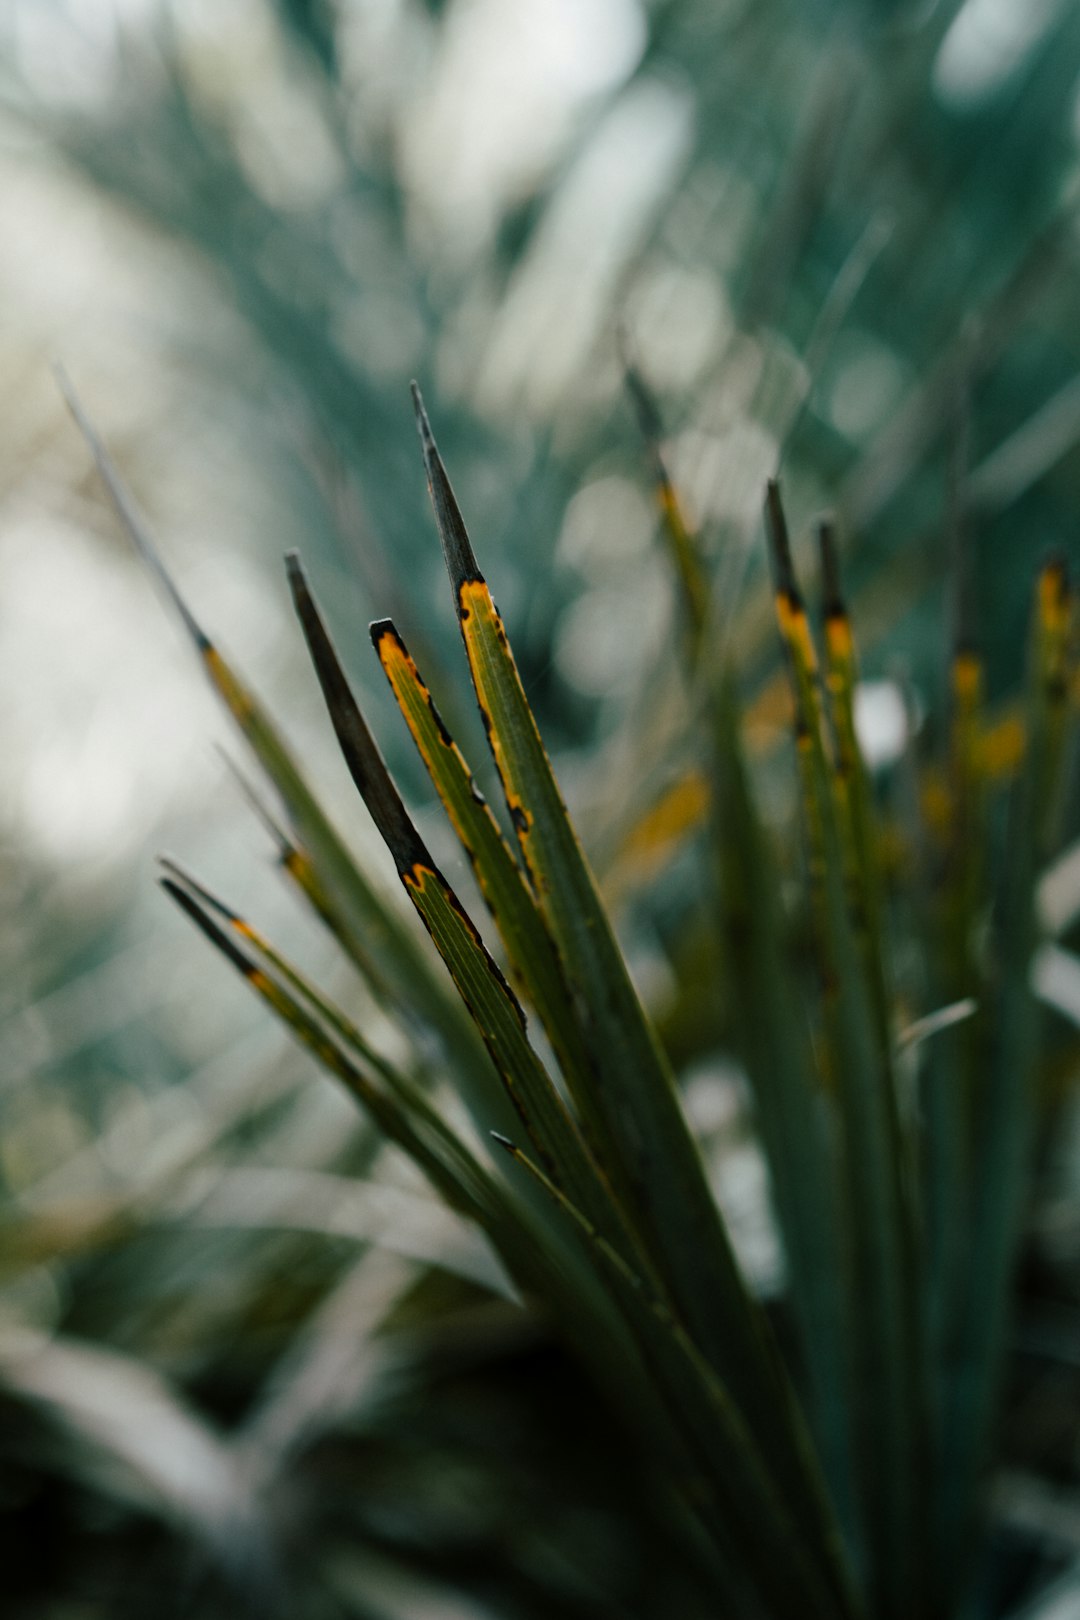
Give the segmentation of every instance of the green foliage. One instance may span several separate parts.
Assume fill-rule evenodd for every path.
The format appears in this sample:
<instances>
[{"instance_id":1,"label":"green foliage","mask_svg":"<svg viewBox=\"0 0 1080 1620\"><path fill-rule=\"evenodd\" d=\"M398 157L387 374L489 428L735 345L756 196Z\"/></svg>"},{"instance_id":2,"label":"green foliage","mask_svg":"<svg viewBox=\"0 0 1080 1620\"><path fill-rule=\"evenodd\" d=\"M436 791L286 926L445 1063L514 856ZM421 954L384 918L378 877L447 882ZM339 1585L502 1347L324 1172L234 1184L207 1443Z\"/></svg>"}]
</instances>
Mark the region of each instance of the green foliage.
<instances>
[{"instance_id":1,"label":"green foliage","mask_svg":"<svg viewBox=\"0 0 1080 1620\"><path fill-rule=\"evenodd\" d=\"M339 834L267 712L205 637L199 653L282 806L268 817L278 861L316 920L288 934L288 957L174 864L167 881L253 988L378 1123L333 1114L331 1091L255 1035L189 1079L123 1012L186 1009L191 957L133 952L71 992L94 1006L85 1047L67 1048L65 987L43 1006L49 1068L20 1074L32 1037L10 1059L5 1168L56 1120L83 1135L12 1186L0 1258L14 1298L58 1338L1 1341L8 1572L18 1620L75 1602L94 1613L229 1614L409 1616L446 1585L482 1614L615 1620L773 1611L1000 1614L1055 1570L1066 1511L1016 1519L1017 1481L993 1495L995 1457L1070 1488L1074 1279L1040 1249L1021 1280L1038 1296L1009 1327L1033 1165L1055 1140L1055 1097L1076 1071L1075 1037L1043 1044L1029 984L1033 882L1055 849L1048 818L1059 716L1030 689L1025 776L992 763L1037 545L1072 543L1078 462L1073 110L1080 44L1076 7L1049 8L1003 79L973 96L940 93L939 63L960 5L657 0L643 6L640 56L576 111L547 157L490 198L491 239L458 216L454 141L416 148L418 113L444 99L470 5L272 0L242 8L173 4L117 30L113 79L98 100L20 81L20 41L48 11L71 20L67 60L108 56L103 23L87 56L73 7L23 0L0 23L3 102L109 200L170 239L197 274L160 298L173 345L229 460L270 479L355 677L364 673L339 556L348 546L370 612L393 613L482 785L496 780L451 661L456 615L430 611L438 563L402 418L408 370L433 379L438 426L511 628L525 691L555 753L575 741L587 845L632 964L658 940L673 986L644 1019L565 822L486 600L478 599L470 659L484 705L507 730L508 817L484 808L394 629L381 624L378 655L469 863L441 836L404 728L374 727L434 852L398 898ZM582 702L553 631L584 581L549 556L574 491L644 482L622 389L617 323L676 431L667 439L642 377L636 390L683 614L683 643L622 699ZM799 719L795 771L778 740L764 571L738 492L781 459L793 513L835 501L869 672L900 656L929 718L904 765L871 780L853 743L854 662L837 581L826 567L821 676L791 640ZM746 1073L788 1266L780 1297L744 1282L673 1094L734 1049ZM941 486L966 414L971 467L956 478L978 546L944 706L927 697L940 683ZM652 190L608 214L611 144L660 106L687 122ZM30 888L25 909L49 949L45 985L103 953ZM222 54L202 23L241 14L260 31L249 56L241 23ZM167 371L153 391L170 452L182 442ZM289 131L315 124L324 155L308 175ZM324 991L323 935L353 964ZM227 339L203 309L233 303L245 332ZM41 1524L65 1551L45 1568L28 1554ZM802 859L783 807L790 779L799 781ZM210 466L187 463L181 482L217 496ZM713 1188L727 1189L725 1157L703 1142ZM478 937L471 873L496 925ZM703 526L693 535L674 493L685 485ZM401 1167L417 1163L453 1219ZM336 676L336 720L356 724ZM381 808L418 852L385 791Z\"/></svg>"},{"instance_id":2,"label":"green foliage","mask_svg":"<svg viewBox=\"0 0 1080 1620\"><path fill-rule=\"evenodd\" d=\"M933 850L925 869L905 857L904 880L918 887L927 1016L962 987L961 1021L922 1042L961 1041L948 1064L920 1062L915 1105L905 1100L895 980L902 910L882 868L883 826L854 725L856 657L829 527L823 530L825 669L796 580L778 485L767 490L777 619L787 662L804 847L800 901L790 904L750 780L731 669L709 670L701 622L688 613L687 671L706 686L697 721L711 785L711 917L717 978L728 974L786 1254L792 1334L781 1338L739 1269L660 1043L637 995L546 756L506 637L417 395L423 452L467 659L518 849L506 842L392 624L373 625L376 650L503 939L509 972L547 1029L550 1056L532 1043L525 1009L415 827L352 692L297 558L288 559L293 598L349 771L482 1044L469 1046L441 998L446 983L360 876L347 879L373 914L351 919L364 947L352 961L381 964L371 988L433 1028L476 1133L447 1114L416 1075L380 1056L344 1012L240 917L172 862L164 886L238 971L460 1215L479 1226L521 1294L543 1306L639 1446L650 1448L663 1515L682 1540L701 1604L760 1616L925 1617L966 1613L977 1572L1017 1250L1023 1229L1038 1123L1039 1024L1030 975L1038 941L1035 882L1057 845L1057 815L1074 735L1076 677L1072 598L1062 563L1047 563L1036 586L1021 757L1002 835L984 820L979 851L971 850L970 800L990 790L980 738L979 665L966 625L951 662L955 709L948 791L936 825L905 835ZM168 583L206 669L290 817L289 848L311 866L319 916L340 931L343 853L266 718ZM104 451L79 413L118 510L141 551L163 573ZM669 479L658 477L675 563L687 569L691 541ZM792 951L796 920L811 940L808 968Z\"/></svg>"}]
</instances>

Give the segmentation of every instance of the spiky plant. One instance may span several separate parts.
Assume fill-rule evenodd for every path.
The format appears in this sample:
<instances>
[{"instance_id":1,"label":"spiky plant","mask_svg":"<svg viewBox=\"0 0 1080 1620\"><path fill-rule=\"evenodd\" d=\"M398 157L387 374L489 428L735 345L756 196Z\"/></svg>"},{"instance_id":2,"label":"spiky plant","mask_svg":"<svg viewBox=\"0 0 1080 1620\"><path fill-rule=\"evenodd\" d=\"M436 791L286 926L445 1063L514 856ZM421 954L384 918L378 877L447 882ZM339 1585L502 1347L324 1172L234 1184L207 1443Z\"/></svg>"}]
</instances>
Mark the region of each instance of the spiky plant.
<instances>
[{"instance_id":1,"label":"spiky plant","mask_svg":"<svg viewBox=\"0 0 1080 1620\"><path fill-rule=\"evenodd\" d=\"M951 714L937 781L923 781L924 824L887 828L854 724L858 669L830 523L819 526L824 622L814 633L796 579L778 484L769 484L765 507L794 738L802 859L785 862L759 810L746 755L736 673L714 654L708 583L666 469L649 394L633 374L684 604L683 658L700 701L686 711L708 784L709 833L700 886L715 945L710 971L731 1001L787 1264L783 1308L768 1312L742 1273L681 1102L676 1075L639 996L575 834L420 399L414 395L428 482L471 679L500 782L513 842L484 798L393 622L370 627L377 657L474 874L505 954L505 975L417 830L356 701L298 557L287 559L291 593L343 756L424 930L411 927L354 862L271 721L172 585L91 425L71 400L126 529L176 605L210 678L286 811L277 835L282 863L381 1005L399 1018L415 1060L393 1061L277 947L175 862L166 862L164 888L321 1065L338 1078L458 1215L482 1230L517 1295L548 1314L652 1476L637 1532L685 1561L687 1613L905 1620L966 1614L978 1589L1013 1282L1040 1122L1040 1024L1030 973L1039 937L1035 884L1054 851L1075 715L1073 601L1062 562L1047 562L1036 583L1021 754L1009 774L1007 815L986 745L978 656L964 616L951 662ZM450 1082L472 1121L447 1108L434 1079Z\"/></svg>"}]
</instances>

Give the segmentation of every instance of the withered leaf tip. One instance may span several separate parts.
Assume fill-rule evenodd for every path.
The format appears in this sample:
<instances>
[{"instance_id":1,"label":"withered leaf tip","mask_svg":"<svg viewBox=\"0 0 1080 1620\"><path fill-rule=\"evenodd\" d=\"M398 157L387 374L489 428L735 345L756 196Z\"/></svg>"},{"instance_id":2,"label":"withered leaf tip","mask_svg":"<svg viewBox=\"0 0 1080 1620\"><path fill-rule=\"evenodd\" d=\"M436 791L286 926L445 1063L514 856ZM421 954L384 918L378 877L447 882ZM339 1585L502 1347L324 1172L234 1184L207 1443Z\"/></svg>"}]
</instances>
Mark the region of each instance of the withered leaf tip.
<instances>
[{"instance_id":1,"label":"withered leaf tip","mask_svg":"<svg viewBox=\"0 0 1080 1620\"><path fill-rule=\"evenodd\" d=\"M160 866L167 879L176 883L231 923L240 922L239 914L198 880L175 858L163 853L157 857Z\"/></svg>"},{"instance_id":2,"label":"withered leaf tip","mask_svg":"<svg viewBox=\"0 0 1080 1620\"><path fill-rule=\"evenodd\" d=\"M402 876L418 863L430 863L430 857L409 816L349 684L305 578L297 554L291 553L287 560L289 580L298 614L331 719L349 771Z\"/></svg>"},{"instance_id":3,"label":"withered leaf tip","mask_svg":"<svg viewBox=\"0 0 1080 1620\"><path fill-rule=\"evenodd\" d=\"M253 965L247 957L202 908L192 894L170 876L165 876L160 879L162 887L190 918L201 931L230 961L245 978L250 978L254 971Z\"/></svg>"},{"instance_id":4,"label":"withered leaf tip","mask_svg":"<svg viewBox=\"0 0 1080 1620\"><path fill-rule=\"evenodd\" d=\"M400 637L391 618L383 618L371 622L369 626L369 634L373 644L377 650L384 637L391 637L395 640L400 642Z\"/></svg>"},{"instance_id":5,"label":"withered leaf tip","mask_svg":"<svg viewBox=\"0 0 1080 1620\"><path fill-rule=\"evenodd\" d=\"M791 553L787 524L782 501L779 482L774 478L767 480L765 507L766 525L775 575L774 582L777 592L786 595L793 603L799 599Z\"/></svg>"}]
</instances>

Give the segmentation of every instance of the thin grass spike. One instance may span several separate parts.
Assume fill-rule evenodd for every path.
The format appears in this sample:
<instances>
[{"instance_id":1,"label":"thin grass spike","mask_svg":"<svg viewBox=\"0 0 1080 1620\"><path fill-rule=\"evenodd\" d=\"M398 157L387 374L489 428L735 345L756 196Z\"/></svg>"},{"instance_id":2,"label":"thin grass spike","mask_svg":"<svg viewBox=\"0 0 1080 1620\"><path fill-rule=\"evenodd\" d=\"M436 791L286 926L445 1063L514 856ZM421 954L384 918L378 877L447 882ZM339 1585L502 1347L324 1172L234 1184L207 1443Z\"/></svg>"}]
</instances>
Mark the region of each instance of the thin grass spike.
<instances>
[{"instance_id":1,"label":"thin grass spike","mask_svg":"<svg viewBox=\"0 0 1080 1620\"><path fill-rule=\"evenodd\" d=\"M576 1124L528 1039L525 1012L450 885L439 871L412 824L354 698L295 556L289 563L290 585L338 738L357 787L394 856L407 893L445 963L483 1039L505 1089L506 1096L552 1179L566 1182L620 1245L628 1243L622 1217L598 1168L585 1147Z\"/></svg>"},{"instance_id":2,"label":"thin grass spike","mask_svg":"<svg viewBox=\"0 0 1080 1620\"><path fill-rule=\"evenodd\" d=\"M668 467L662 443L663 427L659 409L640 373L623 345L623 364L626 383L652 464L656 495L681 594L690 662L693 667L700 651L709 611L709 589L696 547Z\"/></svg>"},{"instance_id":3,"label":"thin grass spike","mask_svg":"<svg viewBox=\"0 0 1080 1620\"><path fill-rule=\"evenodd\" d=\"M460 595L462 586L468 583L481 583L483 579L455 496L435 441L418 384L414 380L411 390L431 498L435 509L447 567L454 595L455 609L460 612Z\"/></svg>"},{"instance_id":4,"label":"thin grass spike","mask_svg":"<svg viewBox=\"0 0 1080 1620\"><path fill-rule=\"evenodd\" d=\"M925 1339L916 1269L917 1245L906 1171L906 1153L892 1073L892 1048L883 1025L877 943L860 937L852 907L851 876L862 864L846 791L827 732L814 641L797 583L779 485L769 482L765 515L773 558L777 623L784 644L796 713L796 737L810 865L811 896L825 977L823 1050L836 1098L839 1166L850 1251L849 1319L861 1491L869 1552L869 1586L873 1611L885 1620L900 1620L923 1611L931 1554L924 1480L929 1446L925 1369Z\"/></svg>"},{"instance_id":5,"label":"thin grass spike","mask_svg":"<svg viewBox=\"0 0 1080 1620\"><path fill-rule=\"evenodd\" d=\"M219 744L215 747L230 776L238 788L243 798L278 848L282 865L286 864L291 853L295 851L295 846L286 831L240 766L227 749Z\"/></svg>"},{"instance_id":6,"label":"thin grass spike","mask_svg":"<svg viewBox=\"0 0 1080 1620\"><path fill-rule=\"evenodd\" d=\"M136 550L179 616L199 650L205 654L210 650L211 643L191 612L167 569L136 508L132 496L79 399L65 369L57 363L53 371L69 410L85 440L117 514Z\"/></svg>"},{"instance_id":7,"label":"thin grass spike","mask_svg":"<svg viewBox=\"0 0 1080 1620\"><path fill-rule=\"evenodd\" d=\"M370 883L324 813L273 722L198 623L160 559L110 458L67 384L72 411L89 444L124 527L138 552L161 584L195 644L214 689L285 804L297 836L298 850L311 857L310 872L299 858L294 874L311 903L385 1002L393 1003L413 1029L435 1029L471 1110L486 1129L493 1106L497 1113L503 1102L502 1089L486 1061L477 1030L449 985L436 973L419 940ZM406 820L397 826L406 842L411 829Z\"/></svg>"},{"instance_id":8,"label":"thin grass spike","mask_svg":"<svg viewBox=\"0 0 1080 1620\"><path fill-rule=\"evenodd\" d=\"M160 880L165 891L326 1070L339 1078L361 1103L376 1125L414 1160L450 1205L486 1227L501 1252L506 1252L499 1240L510 1233L492 1218L501 1207L497 1186L437 1113L408 1091L401 1097L375 1083L344 1051L332 1035L217 925L194 894L168 874Z\"/></svg>"},{"instance_id":9,"label":"thin grass spike","mask_svg":"<svg viewBox=\"0 0 1080 1620\"><path fill-rule=\"evenodd\" d=\"M822 518L818 525L819 549L822 576L823 608L826 619L848 619L841 583L835 524L835 519L829 515Z\"/></svg>"},{"instance_id":10,"label":"thin grass spike","mask_svg":"<svg viewBox=\"0 0 1080 1620\"><path fill-rule=\"evenodd\" d=\"M286 569L293 598L343 754L354 781L402 875L417 867L431 867L433 863L411 820L392 781L380 751L353 696L323 622L309 590L298 555L291 551L286 558Z\"/></svg>"},{"instance_id":11,"label":"thin grass spike","mask_svg":"<svg viewBox=\"0 0 1080 1620\"><path fill-rule=\"evenodd\" d=\"M787 521L782 501L779 482L774 478L767 482L766 499L767 532L770 540L770 555L773 565L776 593L785 595L793 609L802 604L795 577Z\"/></svg>"},{"instance_id":12,"label":"thin grass spike","mask_svg":"<svg viewBox=\"0 0 1080 1620\"><path fill-rule=\"evenodd\" d=\"M173 877L167 876L161 880L163 889L181 908L200 930L246 979L255 980L259 972L256 966L225 932L206 913L199 905L193 895Z\"/></svg>"}]
</instances>

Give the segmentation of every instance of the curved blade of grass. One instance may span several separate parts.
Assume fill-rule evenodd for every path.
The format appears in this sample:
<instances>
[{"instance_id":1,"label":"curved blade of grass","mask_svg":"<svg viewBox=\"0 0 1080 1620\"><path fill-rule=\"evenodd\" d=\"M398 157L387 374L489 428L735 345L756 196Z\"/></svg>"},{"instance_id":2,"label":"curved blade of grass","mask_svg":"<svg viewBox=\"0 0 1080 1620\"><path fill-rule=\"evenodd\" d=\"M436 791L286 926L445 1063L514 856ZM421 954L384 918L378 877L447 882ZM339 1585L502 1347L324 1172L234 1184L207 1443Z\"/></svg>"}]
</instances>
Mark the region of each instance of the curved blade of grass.
<instances>
[{"instance_id":1,"label":"curved blade of grass","mask_svg":"<svg viewBox=\"0 0 1080 1620\"><path fill-rule=\"evenodd\" d=\"M289 579L297 610L338 739L352 776L395 860L402 881L481 1034L513 1106L549 1176L566 1186L619 1242L627 1242L608 1191L563 1100L528 1039L524 1012L472 923L413 826L352 693L295 555L288 558Z\"/></svg>"},{"instance_id":2,"label":"curved blade of grass","mask_svg":"<svg viewBox=\"0 0 1080 1620\"><path fill-rule=\"evenodd\" d=\"M522 1172L519 1180L534 1202L540 1218L495 1176L409 1079L356 1039L354 1027L291 964L270 949L268 958L281 965L286 984L264 969L252 951L266 951L266 942L223 903L185 875L182 881L166 875L162 886L306 1048L355 1095L381 1132L410 1156L450 1207L482 1226L501 1261L522 1290L535 1294L553 1309L568 1338L599 1379L648 1427L651 1394L605 1293L595 1288L594 1267L581 1253L577 1230L571 1223L553 1227L551 1201L537 1192L534 1178ZM212 909L228 922L233 939L210 913Z\"/></svg>"},{"instance_id":3,"label":"curved blade of grass","mask_svg":"<svg viewBox=\"0 0 1080 1620\"><path fill-rule=\"evenodd\" d=\"M284 804L304 855L298 863L306 893L315 890L317 909L383 999L393 1004L413 1026L437 1030L462 1082L483 1108L497 1087L485 1083L491 1071L470 1021L436 974L421 941L370 883L321 809L275 725L196 620L165 567L118 472L64 373L58 372L58 380L74 418L85 439L120 521L135 549L174 608L200 656L209 680Z\"/></svg>"},{"instance_id":4,"label":"curved blade of grass","mask_svg":"<svg viewBox=\"0 0 1080 1620\"><path fill-rule=\"evenodd\" d=\"M479 568L415 385L414 397L432 500L477 697L533 891L553 937L595 1068L596 1084L573 1094L586 1129L625 1209L633 1214L646 1251L670 1290L679 1316L743 1409L795 1510L820 1528L821 1548L832 1548L836 1540L820 1472L768 1325L743 1282L680 1104L673 1074L638 998L570 820L521 683L503 626Z\"/></svg>"},{"instance_id":5,"label":"curved blade of grass","mask_svg":"<svg viewBox=\"0 0 1080 1620\"><path fill-rule=\"evenodd\" d=\"M928 1452L923 1326L916 1272L915 1227L904 1178L905 1156L890 1065L891 1054L883 1050L873 993L849 908L848 875L856 865L848 828L838 814L833 766L828 754L816 652L806 612L796 584L778 485L774 481L767 492L766 515L776 578L776 612L791 677L807 820L818 843L817 911L827 974L825 997L826 1048L841 1126L841 1167L845 1221L851 1240L853 1295L848 1317L852 1327L859 1479L868 1537L872 1613L901 1620L921 1611L928 1574L928 1524L925 1486Z\"/></svg>"},{"instance_id":6,"label":"curved blade of grass","mask_svg":"<svg viewBox=\"0 0 1080 1620\"><path fill-rule=\"evenodd\" d=\"M551 1303L578 1348L595 1365L597 1358L610 1369L612 1383L625 1400L627 1390L647 1400L626 1349L613 1337L610 1306L589 1283L588 1273L539 1199L532 1178L521 1174L522 1187L540 1212L539 1217L517 1197L517 1190L498 1179L407 1079L382 1062L369 1071L346 1052L316 1011L321 999L293 994L217 923L199 897L168 876L162 886L308 1051L356 1097L376 1126L411 1158L449 1207L482 1226L505 1268L521 1289ZM291 969L294 982L304 986L302 978Z\"/></svg>"},{"instance_id":7,"label":"curved blade of grass","mask_svg":"<svg viewBox=\"0 0 1080 1620\"><path fill-rule=\"evenodd\" d=\"M422 1131L407 1105L363 1071L343 1050L318 1019L218 925L201 900L173 877L162 878L162 887L278 1017L329 1072L335 1075L357 1098L378 1127L416 1162L443 1198L458 1211L488 1227L492 1219L491 1178L465 1146L435 1112L425 1106Z\"/></svg>"},{"instance_id":8,"label":"curved blade of grass","mask_svg":"<svg viewBox=\"0 0 1080 1620\"><path fill-rule=\"evenodd\" d=\"M974 1219L942 1474L946 1487L941 1539L953 1554L951 1570L962 1574L971 1545L972 1514L999 1393L1014 1264L1023 1227L1037 1125L1036 1068L1040 1013L1031 981L1031 965L1040 935L1035 896L1038 873L1053 851L1065 764L1075 716L1071 685L1075 677L1075 650L1072 643L1073 598L1062 562L1055 560L1043 568L1036 591L1027 715L1028 745L1011 807L1001 897L995 923L995 966L985 999L993 1017L978 1081L978 1123Z\"/></svg>"},{"instance_id":9,"label":"curved blade of grass","mask_svg":"<svg viewBox=\"0 0 1080 1620\"><path fill-rule=\"evenodd\" d=\"M831 1587L824 1578L806 1525L796 1520L762 1461L760 1448L728 1392L686 1330L663 1301L541 1169L507 1138L495 1135L501 1147L530 1174L587 1238L655 1377L711 1500L704 1514L747 1575L768 1615L840 1615L853 1612L848 1592Z\"/></svg>"},{"instance_id":10,"label":"curved blade of grass","mask_svg":"<svg viewBox=\"0 0 1080 1620\"><path fill-rule=\"evenodd\" d=\"M225 922L233 934L268 964L280 980L304 1005L308 1006L344 1045L395 1094L403 1105L423 1116L433 1128L440 1129L443 1123L424 1091L411 1077L389 1062L370 1045L353 1021L272 945L265 936L171 857L162 856L159 863L167 876Z\"/></svg>"}]
</instances>

